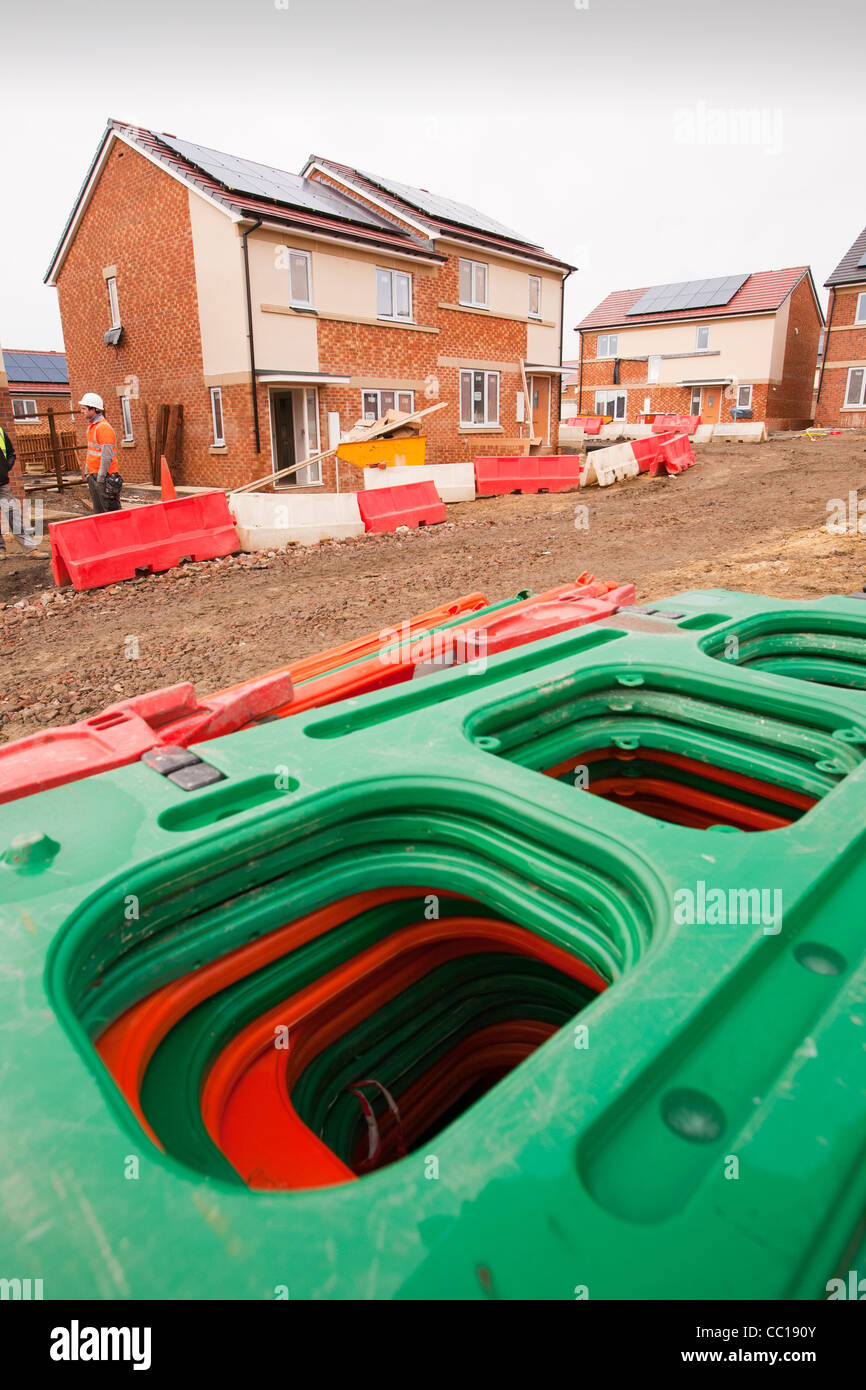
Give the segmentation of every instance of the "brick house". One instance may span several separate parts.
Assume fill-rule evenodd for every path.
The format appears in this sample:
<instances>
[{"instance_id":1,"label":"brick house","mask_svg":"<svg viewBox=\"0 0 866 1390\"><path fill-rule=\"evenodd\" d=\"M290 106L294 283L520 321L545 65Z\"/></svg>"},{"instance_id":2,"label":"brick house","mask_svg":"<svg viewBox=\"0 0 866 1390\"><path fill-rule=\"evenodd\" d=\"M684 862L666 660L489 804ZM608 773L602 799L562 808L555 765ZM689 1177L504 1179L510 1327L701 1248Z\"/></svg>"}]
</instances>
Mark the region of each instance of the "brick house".
<instances>
[{"instance_id":1,"label":"brick house","mask_svg":"<svg viewBox=\"0 0 866 1390\"><path fill-rule=\"evenodd\" d=\"M566 400L575 402L575 413L601 414L636 423L649 412L700 414L703 424L726 423L737 417L766 421L768 429L798 429L811 422L816 361L823 317L809 266L614 292L578 324L580 349L575 373L566 378Z\"/></svg>"},{"instance_id":2,"label":"brick house","mask_svg":"<svg viewBox=\"0 0 866 1390\"><path fill-rule=\"evenodd\" d=\"M50 406L58 416L68 416L72 409L66 355L56 351L4 349L2 353L9 388L14 419L17 426L31 423L45 425L44 411Z\"/></svg>"},{"instance_id":3,"label":"brick house","mask_svg":"<svg viewBox=\"0 0 866 1390\"><path fill-rule=\"evenodd\" d=\"M866 229L864 229L825 283L830 291L825 349L819 377L816 425L866 428Z\"/></svg>"},{"instance_id":4,"label":"brick house","mask_svg":"<svg viewBox=\"0 0 866 1390\"><path fill-rule=\"evenodd\" d=\"M182 451L174 463L175 482L231 488L312 456L364 417L445 401L426 429L428 463L449 462L509 450L529 431L523 372L533 399L533 431L548 452L558 446L563 284L572 267L469 207L314 156L298 176L110 120L45 278L58 290L73 396L96 389L119 433L121 470L129 482L149 478L144 405L152 424L159 404L183 405ZM334 459L325 459L280 485L298 490L336 487ZM358 486L352 466L340 464L340 487Z\"/></svg>"}]
</instances>

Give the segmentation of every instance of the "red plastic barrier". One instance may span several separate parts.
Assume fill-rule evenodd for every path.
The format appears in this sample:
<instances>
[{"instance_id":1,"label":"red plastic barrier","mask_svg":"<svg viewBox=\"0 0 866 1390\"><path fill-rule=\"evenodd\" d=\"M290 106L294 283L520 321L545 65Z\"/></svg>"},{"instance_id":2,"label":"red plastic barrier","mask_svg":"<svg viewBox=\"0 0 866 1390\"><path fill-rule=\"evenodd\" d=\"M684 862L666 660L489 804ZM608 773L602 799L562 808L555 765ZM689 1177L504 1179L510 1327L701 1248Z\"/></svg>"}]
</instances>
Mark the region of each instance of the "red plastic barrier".
<instances>
[{"instance_id":1,"label":"red plastic barrier","mask_svg":"<svg viewBox=\"0 0 866 1390\"><path fill-rule=\"evenodd\" d=\"M577 416L569 419L567 423L572 426L582 428L584 434L599 435L603 423L604 417L596 416L589 417L585 416Z\"/></svg>"},{"instance_id":2,"label":"red plastic barrier","mask_svg":"<svg viewBox=\"0 0 866 1390\"><path fill-rule=\"evenodd\" d=\"M684 432L688 435L694 434L701 422L700 414L683 415L673 414L657 414L652 424L653 433L659 433L671 430L678 432Z\"/></svg>"},{"instance_id":3,"label":"red plastic barrier","mask_svg":"<svg viewBox=\"0 0 866 1390\"><path fill-rule=\"evenodd\" d=\"M69 726L45 730L0 747L0 804L134 762L155 745L182 746L231 733L282 708L292 699L292 681L288 673L277 673L235 687L230 691L198 701L191 683L183 683L118 702L94 717Z\"/></svg>"},{"instance_id":4,"label":"red plastic barrier","mask_svg":"<svg viewBox=\"0 0 866 1390\"><path fill-rule=\"evenodd\" d=\"M227 555L241 548L224 491L216 491L140 507L54 523L49 526L53 576L59 587L71 583L76 590L85 590L136 577L137 572L161 572L176 566L182 559L201 560Z\"/></svg>"},{"instance_id":5,"label":"red plastic barrier","mask_svg":"<svg viewBox=\"0 0 866 1390\"><path fill-rule=\"evenodd\" d=\"M531 456L475 458L476 493L481 496L503 495L514 492L531 493L573 490L579 488L582 466L580 458L575 455L556 456Z\"/></svg>"},{"instance_id":6,"label":"red plastic barrier","mask_svg":"<svg viewBox=\"0 0 866 1390\"><path fill-rule=\"evenodd\" d=\"M661 457L660 450L662 444L674 438L674 432L670 432L632 441L632 451L641 472L648 471L653 465L658 463Z\"/></svg>"},{"instance_id":7,"label":"red plastic barrier","mask_svg":"<svg viewBox=\"0 0 866 1390\"><path fill-rule=\"evenodd\" d=\"M440 498L433 480L365 491L357 493L358 507L367 532L394 532L400 525L414 529L421 525L437 524L445 521L447 515L445 505Z\"/></svg>"}]
</instances>

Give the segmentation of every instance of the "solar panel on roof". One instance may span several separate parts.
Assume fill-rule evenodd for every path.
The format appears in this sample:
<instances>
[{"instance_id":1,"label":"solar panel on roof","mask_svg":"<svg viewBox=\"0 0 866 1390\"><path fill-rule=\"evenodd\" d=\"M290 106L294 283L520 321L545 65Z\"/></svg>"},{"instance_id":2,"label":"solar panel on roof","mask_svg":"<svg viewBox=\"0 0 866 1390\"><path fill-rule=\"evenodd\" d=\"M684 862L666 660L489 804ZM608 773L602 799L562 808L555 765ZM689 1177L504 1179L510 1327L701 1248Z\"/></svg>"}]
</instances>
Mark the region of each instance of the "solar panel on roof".
<instances>
[{"instance_id":1,"label":"solar panel on roof","mask_svg":"<svg viewBox=\"0 0 866 1390\"><path fill-rule=\"evenodd\" d=\"M7 377L10 381L21 382L46 383L68 385L68 370L65 356L61 354L35 353L11 350L5 350L2 354Z\"/></svg>"},{"instance_id":2,"label":"solar panel on roof","mask_svg":"<svg viewBox=\"0 0 866 1390\"><path fill-rule=\"evenodd\" d=\"M748 274L674 283L651 287L627 311L628 315L648 314L720 306L728 303L749 278Z\"/></svg>"},{"instance_id":3,"label":"solar panel on roof","mask_svg":"<svg viewBox=\"0 0 866 1390\"><path fill-rule=\"evenodd\" d=\"M349 199L317 182L293 174L166 135L159 135L161 142L225 187L228 191L270 200L289 206L395 232L393 225Z\"/></svg>"},{"instance_id":4,"label":"solar panel on roof","mask_svg":"<svg viewBox=\"0 0 866 1390\"><path fill-rule=\"evenodd\" d=\"M453 222L526 244L524 236L486 216L469 206L415 187L358 170L362 177L422 212L426 213L435 219Z\"/></svg>"}]
</instances>

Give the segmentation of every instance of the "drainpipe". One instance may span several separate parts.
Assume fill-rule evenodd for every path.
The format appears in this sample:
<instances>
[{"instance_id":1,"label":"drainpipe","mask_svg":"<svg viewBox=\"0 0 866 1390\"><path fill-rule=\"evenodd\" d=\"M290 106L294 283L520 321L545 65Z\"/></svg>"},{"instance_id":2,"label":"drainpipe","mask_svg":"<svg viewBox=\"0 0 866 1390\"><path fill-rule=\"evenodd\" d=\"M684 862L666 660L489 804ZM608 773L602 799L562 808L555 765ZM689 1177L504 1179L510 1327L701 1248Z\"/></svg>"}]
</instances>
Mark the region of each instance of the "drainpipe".
<instances>
[{"instance_id":1,"label":"drainpipe","mask_svg":"<svg viewBox=\"0 0 866 1390\"><path fill-rule=\"evenodd\" d=\"M560 329L560 372L557 378L558 382L556 415L557 425L557 440L559 440L559 431L561 420L561 406L563 382L562 370L564 358L564 301L565 281L572 272L568 270L562 279L561 286Z\"/></svg>"},{"instance_id":2,"label":"drainpipe","mask_svg":"<svg viewBox=\"0 0 866 1390\"><path fill-rule=\"evenodd\" d=\"M255 450L257 455L261 453L261 445L257 390L253 325L251 291L249 265L248 244L247 239L250 233L262 225L262 218L257 218L251 226L245 229L242 235L248 324L249 352L255 443Z\"/></svg>"},{"instance_id":3,"label":"drainpipe","mask_svg":"<svg viewBox=\"0 0 866 1390\"><path fill-rule=\"evenodd\" d=\"M816 415L820 407L820 399L830 342L829 335L836 303L836 294L835 285L830 290L831 298L824 338L824 345L818 383L816 403Z\"/></svg>"},{"instance_id":4,"label":"drainpipe","mask_svg":"<svg viewBox=\"0 0 866 1390\"><path fill-rule=\"evenodd\" d=\"M577 414L582 416L582 400L583 378L584 333L579 331L580 342L578 396L578 409Z\"/></svg>"}]
</instances>

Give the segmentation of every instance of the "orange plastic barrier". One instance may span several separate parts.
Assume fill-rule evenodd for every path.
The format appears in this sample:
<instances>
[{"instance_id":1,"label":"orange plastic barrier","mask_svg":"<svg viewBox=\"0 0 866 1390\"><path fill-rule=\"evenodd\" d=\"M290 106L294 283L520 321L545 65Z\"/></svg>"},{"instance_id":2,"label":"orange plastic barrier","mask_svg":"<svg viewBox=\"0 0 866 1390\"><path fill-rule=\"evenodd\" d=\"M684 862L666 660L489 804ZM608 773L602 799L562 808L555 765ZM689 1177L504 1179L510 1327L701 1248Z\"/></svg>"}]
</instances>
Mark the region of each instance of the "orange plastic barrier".
<instances>
[{"instance_id":1,"label":"orange plastic barrier","mask_svg":"<svg viewBox=\"0 0 866 1390\"><path fill-rule=\"evenodd\" d=\"M247 1183L256 1188L320 1186L355 1176L302 1122L289 1101L294 1082L311 1060L335 1040L438 965L468 952L511 951L545 961L600 991L607 986L583 961L524 928L508 923L468 917L413 924L376 944L256 1020L233 1039L213 1065L202 1090L201 1114L211 1136ZM273 1048L274 1027L288 1028L291 1045L287 1054Z\"/></svg>"},{"instance_id":2,"label":"orange plastic barrier","mask_svg":"<svg viewBox=\"0 0 866 1390\"><path fill-rule=\"evenodd\" d=\"M447 516L446 509L432 480L363 491L356 494L361 517L368 532L394 532L400 525L414 529L422 525L429 525L444 522Z\"/></svg>"},{"instance_id":3,"label":"orange plastic barrier","mask_svg":"<svg viewBox=\"0 0 866 1390\"><path fill-rule=\"evenodd\" d=\"M156 744L182 746L231 733L286 706L292 699L292 682L289 674L279 672L236 686L231 690L198 701L192 683L183 683L118 702L93 717L68 726L43 730L0 747L0 804L134 762Z\"/></svg>"},{"instance_id":4,"label":"orange plastic barrier","mask_svg":"<svg viewBox=\"0 0 866 1390\"><path fill-rule=\"evenodd\" d=\"M684 432L688 435L694 434L701 423L701 416L697 414L682 415L676 414L657 414L652 424L653 433L659 433L671 430L678 432Z\"/></svg>"},{"instance_id":5,"label":"orange plastic barrier","mask_svg":"<svg viewBox=\"0 0 866 1390\"><path fill-rule=\"evenodd\" d=\"M685 434L677 434L661 445L658 459L650 465L648 472L654 477L663 467L668 475L676 475L694 464L695 458L693 450Z\"/></svg>"},{"instance_id":6,"label":"orange plastic barrier","mask_svg":"<svg viewBox=\"0 0 866 1390\"><path fill-rule=\"evenodd\" d=\"M475 458L474 462L477 494L481 496L502 495L515 492L529 493L548 492L559 492L576 489L580 486L582 466L580 457L576 455L560 455L556 456L504 457Z\"/></svg>"},{"instance_id":7,"label":"orange plastic barrier","mask_svg":"<svg viewBox=\"0 0 866 1390\"><path fill-rule=\"evenodd\" d=\"M80 591L134 578L137 573L161 572L176 566L182 559L201 560L227 555L241 548L225 493L216 491L149 505L49 524L53 576L58 586L70 584Z\"/></svg>"},{"instance_id":8,"label":"orange plastic barrier","mask_svg":"<svg viewBox=\"0 0 866 1390\"><path fill-rule=\"evenodd\" d=\"M568 424L583 429L584 434L589 435L598 435L604 422L604 417L598 416L576 416L567 421Z\"/></svg>"}]
</instances>

